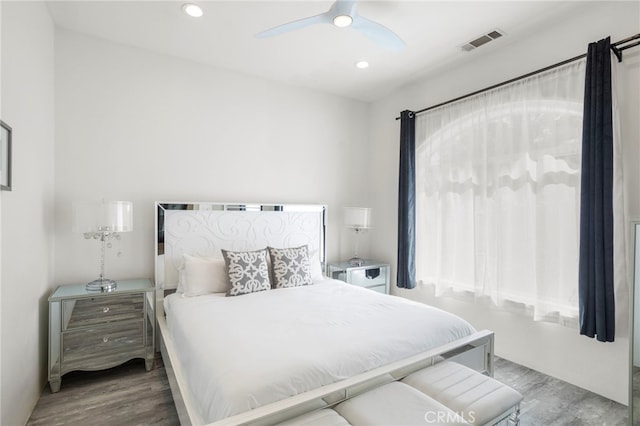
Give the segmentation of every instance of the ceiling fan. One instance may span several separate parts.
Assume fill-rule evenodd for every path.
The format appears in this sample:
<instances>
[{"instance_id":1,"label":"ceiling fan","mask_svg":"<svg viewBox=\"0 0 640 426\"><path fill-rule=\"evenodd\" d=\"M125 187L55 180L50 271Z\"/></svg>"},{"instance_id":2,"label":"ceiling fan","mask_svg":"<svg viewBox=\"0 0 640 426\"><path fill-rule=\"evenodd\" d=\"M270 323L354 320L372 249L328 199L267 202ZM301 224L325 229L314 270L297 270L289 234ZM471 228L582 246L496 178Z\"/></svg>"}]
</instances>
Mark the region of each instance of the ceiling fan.
<instances>
[{"instance_id":1,"label":"ceiling fan","mask_svg":"<svg viewBox=\"0 0 640 426\"><path fill-rule=\"evenodd\" d=\"M380 24L360 16L356 11L356 0L336 0L328 11L324 13L283 24L261 32L255 35L258 38L264 38L273 36L303 28L312 25L322 23L332 24L338 27L351 27L379 45L390 50L402 50L405 46L405 42L391 30Z\"/></svg>"}]
</instances>

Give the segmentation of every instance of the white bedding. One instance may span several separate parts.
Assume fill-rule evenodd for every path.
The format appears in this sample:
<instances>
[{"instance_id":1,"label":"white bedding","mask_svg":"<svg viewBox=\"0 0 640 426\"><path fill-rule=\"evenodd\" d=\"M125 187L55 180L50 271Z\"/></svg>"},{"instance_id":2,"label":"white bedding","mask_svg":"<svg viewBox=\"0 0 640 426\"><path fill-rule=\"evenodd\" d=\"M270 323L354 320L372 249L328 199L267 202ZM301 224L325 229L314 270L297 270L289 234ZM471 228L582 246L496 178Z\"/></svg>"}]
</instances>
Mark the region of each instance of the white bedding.
<instances>
[{"instance_id":1,"label":"white bedding","mask_svg":"<svg viewBox=\"0 0 640 426\"><path fill-rule=\"evenodd\" d=\"M192 297L170 296L165 299L168 326L179 355L179 361L186 374L192 396L197 402L200 416L204 422L210 422L236 414L350 377L380 366L436 347L474 333L474 328L461 318L432 307L400 298L381 294L337 281L328 279L310 286L272 290L234 297L211 295Z\"/></svg>"}]
</instances>

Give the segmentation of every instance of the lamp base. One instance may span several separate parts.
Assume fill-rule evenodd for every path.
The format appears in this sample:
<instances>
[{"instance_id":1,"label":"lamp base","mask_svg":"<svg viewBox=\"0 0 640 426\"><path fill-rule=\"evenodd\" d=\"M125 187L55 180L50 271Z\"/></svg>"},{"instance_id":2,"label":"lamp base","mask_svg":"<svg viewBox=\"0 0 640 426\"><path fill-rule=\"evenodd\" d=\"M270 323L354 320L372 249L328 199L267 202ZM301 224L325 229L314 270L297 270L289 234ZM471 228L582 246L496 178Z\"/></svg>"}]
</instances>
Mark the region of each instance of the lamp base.
<instances>
[{"instance_id":1,"label":"lamp base","mask_svg":"<svg viewBox=\"0 0 640 426\"><path fill-rule=\"evenodd\" d=\"M117 286L117 281L105 278L100 278L86 284L86 291L93 291L110 292L116 290Z\"/></svg>"},{"instance_id":2,"label":"lamp base","mask_svg":"<svg viewBox=\"0 0 640 426\"><path fill-rule=\"evenodd\" d=\"M357 257L350 258L349 261L348 261L351 266L355 266L357 267L364 266L365 264L365 260Z\"/></svg>"}]
</instances>

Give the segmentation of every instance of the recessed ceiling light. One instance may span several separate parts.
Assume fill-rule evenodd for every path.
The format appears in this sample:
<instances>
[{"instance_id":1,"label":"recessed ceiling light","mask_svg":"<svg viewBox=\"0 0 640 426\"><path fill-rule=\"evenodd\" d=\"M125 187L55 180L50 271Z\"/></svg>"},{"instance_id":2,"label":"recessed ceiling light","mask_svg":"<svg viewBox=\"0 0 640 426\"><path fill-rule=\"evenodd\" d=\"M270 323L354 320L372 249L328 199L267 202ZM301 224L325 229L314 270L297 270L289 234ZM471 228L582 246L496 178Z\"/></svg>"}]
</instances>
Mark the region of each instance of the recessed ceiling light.
<instances>
[{"instance_id":1,"label":"recessed ceiling light","mask_svg":"<svg viewBox=\"0 0 640 426\"><path fill-rule=\"evenodd\" d=\"M347 27L351 25L353 21L352 17L348 15L338 15L333 18L333 24L338 27Z\"/></svg>"},{"instance_id":2,"label":"recessed ceiling light","mask_svg":"<svg viewBox=\"0 0 640 426\"><path fill-rule=\"evenodd\" d=\"M369 63L366 61L360 61L356 62L355 66L360 69L365 69L369 67Z\"/></svg>"},{"instance_id":3,"label":"recessed ceiling light","mask_svg":"<svg viewBox=\"0 0 640 426\"><path fill-rule=\"evenodd\" d=\"M203 11L201 7L195 4L189 3L185 3L182 7L183 12L190 16L195 17L199 17L203 16Z\"/></svg>"}]
</instances>

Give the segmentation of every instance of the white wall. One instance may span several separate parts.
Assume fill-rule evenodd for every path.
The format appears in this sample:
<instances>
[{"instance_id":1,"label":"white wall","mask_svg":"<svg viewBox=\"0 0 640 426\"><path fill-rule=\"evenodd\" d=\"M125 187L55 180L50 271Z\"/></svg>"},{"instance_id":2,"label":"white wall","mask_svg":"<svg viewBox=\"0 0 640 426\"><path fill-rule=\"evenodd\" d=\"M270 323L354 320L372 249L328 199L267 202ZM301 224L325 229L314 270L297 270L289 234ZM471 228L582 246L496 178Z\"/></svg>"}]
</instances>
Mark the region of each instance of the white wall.
<instances>
[{"instance_id":1,"label":"white wall","mask_svg":"<svg viewBox=\"0 0 640 426\"><path fill-rule=\"evenodd\" d=\"M2 341L2 316L0 312L0 421L2 421L3 410L2 409L2 377L2 354L3 350ZM2 237L2 196L0 193L0 309L2 305L2 243L1 245ZM1 43L2 45L2 8L3 10L2 2L0 2L0 100L2 99L2 53L1 55L2 48ZM0 117L3 117L2 102L0 101Z\"/></svg>"},{"instance_id":2,"label":"white wall","mask_svg":"<svg viewBox=\"0 0 640 426\"><path fill-rule=\"evenodd\" d=\"M1 410L0 425L16 425L25 423L39 397L46 380L47 316L48 309L47 298L52 287L53 254L54 104L54 28L45 5L40 2L2 2L1 64L2 68L1 118L13 128L13 191L0 193L0 227L2 238L0 244L1 259L0 284L1 299L0 316L2 342L1 351L0 402Z\"/></svg>"},{"instance_id":3,"label":"white wall","mask_svg":"<svg viewBox=\"0 0 640 426\"><path fill-rule=\"evenodd\" d=\"M141 50L58 29L56 33L56 284L85 281L98 276L99 244L71 233L71 201L99 197L134 201L134 232L123 237L107 255L107 276L117 279L129 277L153 277L153 249L154 201L185 201L326 203L329 207L329 260L348 256L349 242L340 240L342 207L366 197L358 189L366 187L366 161L361 154L366 152L368 113L367 104L263 80Z\"/></svg>"},{"instance_id":4,"label":"white wall","mask_svg":"<svg viewBox=\"0 0 640 426\"><path fill-rule=\"evenodd\" d=\"M426 77L419 83L403 89L387 99L375 103L372 107L370 132L373 152L371 182L370 204L375 208L378 226L371 234L372 250L375 257L392 261L395 267L397 228L397 193L399 122L394 120L403 109L418 110L484 88L586 52L587 44L610 35L613 42L640 32L640 2L595 2L585 3L564 18L549 22L545 31L519 39L510 39L508 35L496 43L488 55L478 56L471 52L467 63L452 69L443 69L439 74ZM395 293L408 298L424 301L446 309L467 319L480 330L486 328L496 331L496 351L498 355L577 385L623 403L627 403L628 381L628 293L620 292L616 300L618 316L617 327L619 332L615 343L604 344L578 335L578 331L552 324L535 322L510 313L493 311L473 304L447 298L433 298L421 287L413 290L394 289ZM628 203L632 215L640 216L640 201L638 168L640 153L637 141L640 137L637 118L640 114L638 89L640 54L637 50L625 51L623 76L626 96L621 101L624 113L623 124Z\"/></svg>"},{"instance_id":5,"label":"white wall","mask_svg":"<svg viewBox=\"0 0 640 426\"><path fill-rule=\"evenodd\" d=\"M634 225L635 238L633 238L633 249L632 253L634 257L633 263L634 271L633 279L634 291L633 304L638 311L634 313L633 342L632 360L635 367L640 367L640 221L637 221Z\"/></svg>"}]
</instances>

